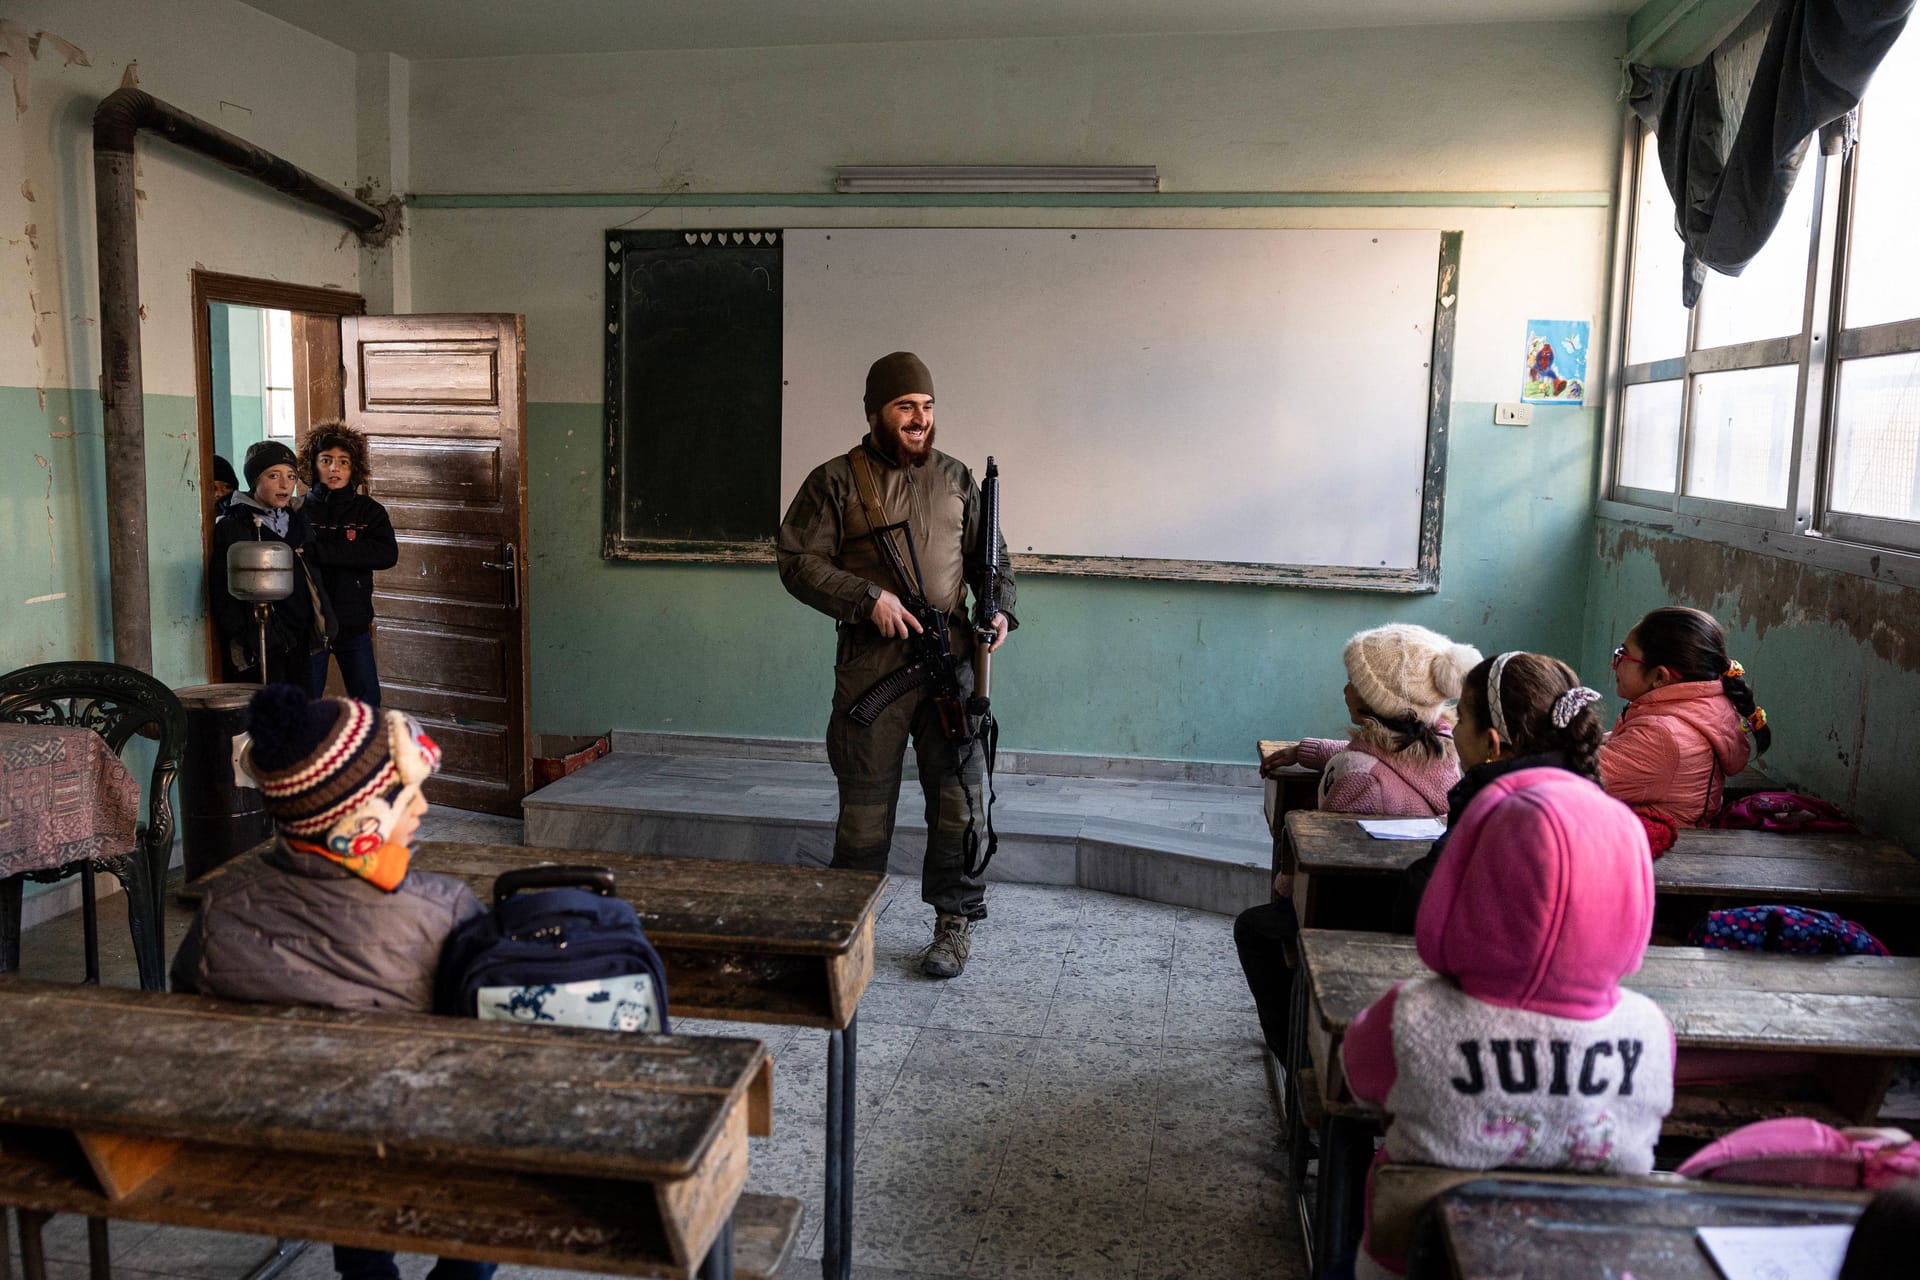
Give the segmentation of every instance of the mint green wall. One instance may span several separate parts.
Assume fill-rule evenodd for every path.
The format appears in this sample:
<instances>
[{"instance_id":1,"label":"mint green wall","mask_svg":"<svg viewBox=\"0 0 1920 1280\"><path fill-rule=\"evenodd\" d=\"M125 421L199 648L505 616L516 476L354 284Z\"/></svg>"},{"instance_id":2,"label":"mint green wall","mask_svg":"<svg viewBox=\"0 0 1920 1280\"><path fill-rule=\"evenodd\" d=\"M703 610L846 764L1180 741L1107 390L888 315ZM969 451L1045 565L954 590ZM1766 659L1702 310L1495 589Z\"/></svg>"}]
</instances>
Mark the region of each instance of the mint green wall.
<instances>
[{"instance_id":1,"label":"mint green wall","mask_svg":"<svg viewBox=\"0 0 1920 1280\"><path fill-rule=\"evenodd\" d=\"M1713 612L1728 629L1730 654L1742 662L1773 728L1773 745L1765 759L1766 772L1783 783L1831 799L1883 833L1920 848L1920 795L1911 782L1920 745L1920 593L1806 566L1783 559L1602 520L1597 522L1583 655L1595 674L1606 676L1606 655L1647 610L1676 602ZM1615 714L1622 704L1610 695L1606 707ZM1613 684L1588 681L1611 695Z\"/></svg>"},{"instance_id":2,"label":"mint green wall","mask_svg":"<svg viewBox=\"0 0 1920 1280\"><path fill-rule=\"evenodd\" d=\"M32 388L0 388L0 565L0 669L58 660L111 658L110 595L105 517L103 439L99 396L92 392L48 389L42 409L40 392ZM201 569L195 414L190 396L145 396L154 672L173 687L205 680L205 594Z\"/></svg>"},{"instance_id":3,"label":"mint green wall","mask_svg":"<svg viewBox=\"0 0 1920 1280\"><path fill-rule=\"evenodd\" d=\"M1577 654L1591 549L1595 412L1539 407L1530 429L1494 427L1491 403L1455 402L1440 591L1436 597L1027 575L1019 586L1022 628L997 661L995 694L1008 747L1108 755L1247 761L1256 737L1338 730L1342 723L1340 645L1355 630L1393 620L1416 621L1473 644ZM601 412L597 405L537 403L528 407L534 729L555 734L621 729L817 739L826 722L833 646L831 622L786 596L770 566L648 565L601 560Z\"/></svg>"},{"instance_id":4,"label":"mint green wall","mask_svg":"<svg viewBox=\"0 0 1920 1280\"><path fill-rule=\"evenodd\" d=\"M262 313L260 309L212 302L209 306L210 355L215 452L231 461L237 474L241 473L241 463L247 448L265 437L265 364L262 336Z\"/></svg>"}]
</instances>

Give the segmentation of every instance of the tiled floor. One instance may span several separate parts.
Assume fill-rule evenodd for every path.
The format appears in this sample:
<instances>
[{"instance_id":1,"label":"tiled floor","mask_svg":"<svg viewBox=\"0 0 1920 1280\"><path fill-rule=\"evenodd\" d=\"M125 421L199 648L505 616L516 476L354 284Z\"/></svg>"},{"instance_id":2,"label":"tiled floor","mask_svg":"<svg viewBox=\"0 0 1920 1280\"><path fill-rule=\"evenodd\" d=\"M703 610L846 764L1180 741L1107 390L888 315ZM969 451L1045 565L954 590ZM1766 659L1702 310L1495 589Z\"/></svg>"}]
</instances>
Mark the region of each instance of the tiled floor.
<instances>
[{"instance_id":1,"label":"tiled floor","mask_svg":"<svg viewBox=\"0 0 1920 1280\"><path fill-rule=\"evenodd\" d=\"M1283 1152L1262 1066L1258 1029L1232 947L1230 918L1072 888L994 884L967 973L944 984L919 977L912 956L928 940L930 916L908 879L896 878L879 922L875 981L860 1007L855 1280L920 1280L931 1277L1043 1277L1061 1280L1232 1280L1305 1274L1286 1205ZM751 1035L766 1040L777 1060L775 1135L752 1141L751 1189L801 1198L808 1213L789 1278L819 1275L825 1033L770 1026L680 1022L676 1031ZM129 1280L166 1276L237 1280L266 1252L269 1241L116 1223L112 1230L116 1273ZM22 967L29 976L68 979L80 974L78 916L64 917L26 934ZM442 812L428 815L425 838L514 841L519 829L508 820ZM51 1280L83 1280L86 1250L80 1223L61 1219L47 1231ZM117 899L102 909L103 965L110 981L133 984L133 966ZM326 1280L332 1273L326 1249L311 1249L288 1270L289 1280ZM186 925L184 913L169 912L170 949ZM407 1280L419 1280L430 1262L403 1258ZM529 1280L533 1271L507 1267L500 1280Z\"/></svg>"}]
</instances>

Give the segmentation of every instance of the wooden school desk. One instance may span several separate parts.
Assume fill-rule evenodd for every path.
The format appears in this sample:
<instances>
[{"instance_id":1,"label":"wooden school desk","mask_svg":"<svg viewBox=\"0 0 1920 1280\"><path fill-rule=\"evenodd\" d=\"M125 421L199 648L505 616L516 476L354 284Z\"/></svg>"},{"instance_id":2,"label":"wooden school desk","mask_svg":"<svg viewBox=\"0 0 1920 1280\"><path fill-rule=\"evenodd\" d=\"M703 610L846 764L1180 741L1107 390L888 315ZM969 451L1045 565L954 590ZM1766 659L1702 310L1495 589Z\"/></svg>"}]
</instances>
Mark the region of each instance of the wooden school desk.
<instances>
[{"instance_id":1,"label":"wooden school desk","mask_svg":"<svg viewBox=\"0 0 1920 1280\"><path fill-rule=\"evenodd\" d=\"M1860 834L1791 835L1786 833L1700 828L1679 830L1673 847L1653 863L1657 906L1699 917L1719 900L1786 902L1861 917L1878 913L1911 934L1920 923L1920 862L1891 840ZM1285 816L1285 833L1295 878L1292 896L1303 927L1386 928L1393 895L1382 890L1403 867L1425 855L1432 842L1377 840L1362 829L1356 815L1294 810Z\"/></svg>"},{"instance_id":2,"label":"wooden school desk","mask_svg":"<svg viewBox=\"0 0 1920 1280\"><path fill-rule=\"evenodd\" d=\"M758 1040L675 1037L238 1003L193 996L0 980L0 1042L8 1046L9 1069L0 1088L0 1204L19 1208L28 1280L44 1280L38 1230L46 1214L60 1213L312 1239L367 1248L685 1280L733 1275L733 1215L748 1173L748 1132L770 1123L770 1061ZM756 1198L748 1209L759 1265L777 1267L799 1225L799 1204Z\"/></svg>"},{"instance_id":3,"label":"wooden school desk","mask_svg":"<svg viewBox=\"0 0 1920 1280\"><path fill-rule=\"evenodd\" d=\"M1698 1227L1851 1226L1864 1210L1867 1193L1809 1193L1786 1188L1733 1188L1705 1182L1666 1187L1606 1179L1532 1179L1476 1177L1440 1194L1436 1201L1436 1224L1452 1275L1461 1280L1502 1280L1516 1276L1551 1276L1558 1280L1610 1280L1629 1275L1638 1280L1723 1280L1696 1233Z\"/></svg>"},{"instance_id":4,"label":"wooden school desk","mask_svg":"<svg viewBox=\"0 0 1920 1280\"><path fill-rule=\"evenodd\" d=\"M607 866L614 871L619 895L632 904L666 967L672 1016L811 1026L829 1030L827 1089L823 1271L828 1280L844 1280L850 1271L858 1002L873 977L875 920L887 877L881 874L750 862L447 842L423 841L414 847L411 867L464 879L483 903L491 903L493 880L506 871L550 863ZM258 851L203 876L192 888L201 889L225 875L247 873Z\"/></svg>"},{"instance_id":5,"label":"wooden school desk","mask_svg":"<svg viewBox=\"0 0 1920 1280\"><path fill-rule=\"evenodd\" d=\"M1815 957L1650 946L1640 971L1624 984L1656 1001L1672 1022L1680 1049L1805 1052L1817 1055L1816 1079L1678 1089L1663 1134L1705 1140L1756 1120L1782 1115L1807 1115L1838 1127L1874 1123L1897 1058L1920 1054L1920 959L1897 957ZM1411 938L1382 934L1302 929L1295 992L1305 1006L1303 1046L1296 1046L1292 1068L1311 1074L1326 1121L1322 1126L1321 1175L1309 1221L1334 1258L1357 1237L1360 1193L1378 1112L1347 1093L1338 1049L1352 1019L1397 982L1427 975Z\"/></svg>"}]
</instances>

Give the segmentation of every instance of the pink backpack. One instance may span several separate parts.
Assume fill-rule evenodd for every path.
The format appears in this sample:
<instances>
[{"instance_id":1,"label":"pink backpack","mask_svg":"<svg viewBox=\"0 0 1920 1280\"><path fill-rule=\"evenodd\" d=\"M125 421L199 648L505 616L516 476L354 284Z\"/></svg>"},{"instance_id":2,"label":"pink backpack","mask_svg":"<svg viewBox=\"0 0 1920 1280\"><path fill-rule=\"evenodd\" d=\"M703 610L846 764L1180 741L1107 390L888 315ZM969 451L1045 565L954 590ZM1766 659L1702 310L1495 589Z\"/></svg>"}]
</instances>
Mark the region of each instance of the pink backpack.
<instances>
[{"instance_id":1,"label":"pink backpack","mask_svg":"<svg viewBox=\"0 0 1920 1280\"><path fill-rule=\"evenodd\" d=\"M1677 1168L1680 1175L1707 1180L1823 1188L1877 1189L1920 1176L1920 1144L1902 1130L1887 1128L1850 1128L1842 1131L1805 1117L1787 1117L1749 1124L1710 1143Z\"/></svg>"},{"instance_id":2,"label":"pink backpack","mask_svg":"<svg viewBox=\"0 0 1920 1280\"><path fill-rule=\"evenodd\" d=\"M1842 811L1825 801L1813 796L1783 791L1766 791L1750 794L1730 803L1713 822L1714 827L1802 833L1853 833L1859 829Z\"/></svg>"}]
</instances>

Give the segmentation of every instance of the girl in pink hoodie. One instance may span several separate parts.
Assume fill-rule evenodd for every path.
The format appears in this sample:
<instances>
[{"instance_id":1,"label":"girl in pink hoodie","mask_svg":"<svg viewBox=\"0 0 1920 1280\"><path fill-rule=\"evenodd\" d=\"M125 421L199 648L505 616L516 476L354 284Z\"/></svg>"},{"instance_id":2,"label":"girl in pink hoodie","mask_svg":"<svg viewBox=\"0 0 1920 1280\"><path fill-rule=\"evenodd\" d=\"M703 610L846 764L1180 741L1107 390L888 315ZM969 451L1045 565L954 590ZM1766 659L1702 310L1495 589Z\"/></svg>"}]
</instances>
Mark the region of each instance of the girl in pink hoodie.
<instances>
[{"instance_id":1,"label":"girl in pink hoodie","mask_svg":"<svg viewBox=\"0 0 1920 1280\"><path fill-rule=\"evenodd\" d=\"M1418 625L1394 624L1358 633L1347 642L1342 655L1348 678L1344 693L1351 720L1357 727L1350 740L1308 738L1267 758L1264 768L1298 764L1322 771L1318 807L1324 811L1422 817L1447 813L1447 793L1461 775L1447 706L1459 697L1464 677L1482 659L1479 652Z\"/></svg>"},{"instance_id":2,"label":"girl in pink hoodie","mask_svg":"<svg viewBox=\"0 0 1920 1280\"><path fill-rule=\"evenodd\" d=\"M1640 811L1682 827L1704 826L1721 811L1725 778L1743 770L1751 757L1745 734L1751 732L1761 753L1772 741L1764 710L1757 706L1741 665L1728 659L1723 629L1711 615L1693 608L1665 607L1652 610L1628 635L1613 657L1616 692L1629 702L1600 752L1601 781L1609 793Z\"/></svg>"},{"instance_id":3,"label":"girl in pink hoodie","mask_svg":"<svg viewBox=\"0 0 1920 1280\"><path fill-rule=\"evenodd\" d=\"M1619 985L1640 966L1650 935L1655 888L1645 831L1632 812L1588 781L1561 769L1536 767L1492 780L1465 811L1421 901L1415 943L1432 975L1397 985L1355 1018L1340 1049L1350 1092L1390 1112L1384 1158L1473 1170L1511 1167L1645 1175L1673 1093L1674 1043L1671 1025L1654 1001ZM1403 1272L1401 1259L1372 1256L1364 1239L1356 1277Z\"/></svg>"}]
</instances>

